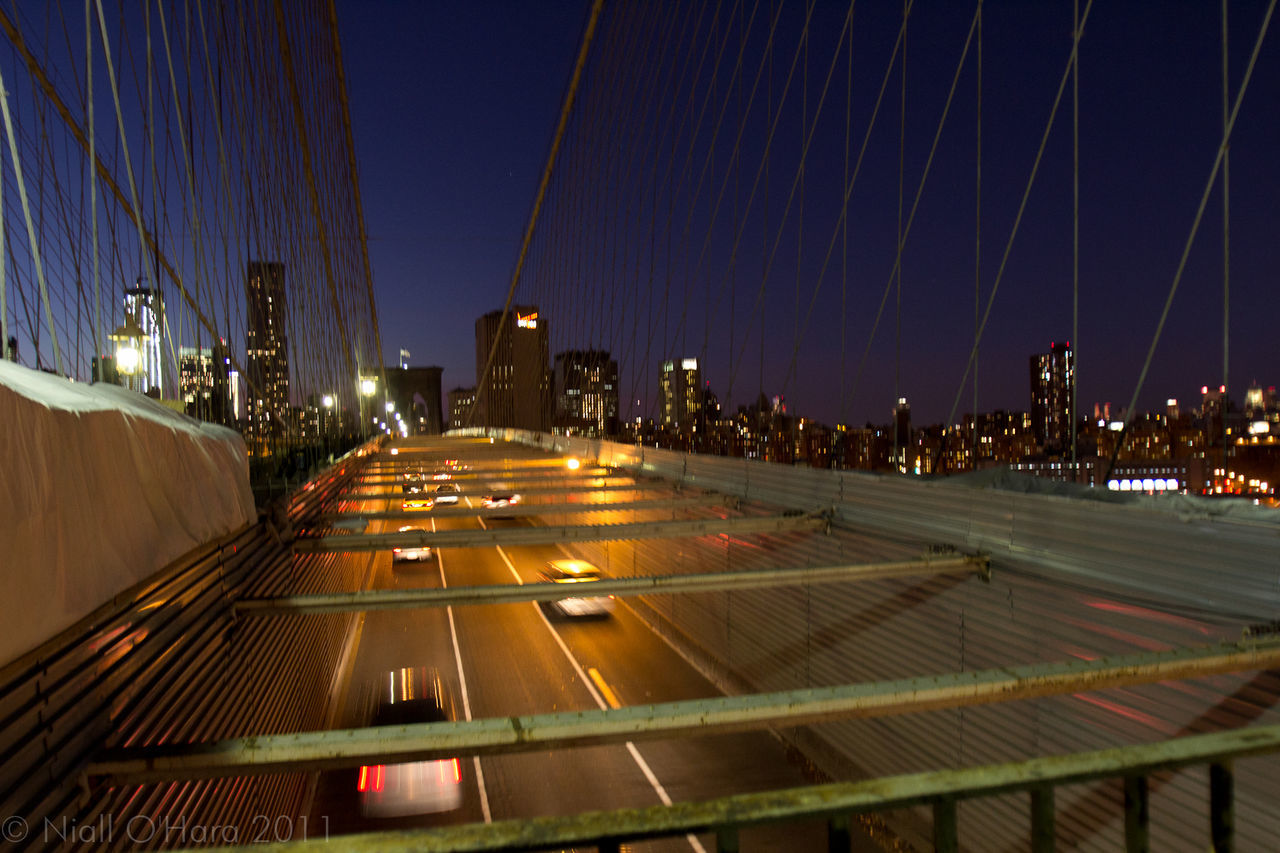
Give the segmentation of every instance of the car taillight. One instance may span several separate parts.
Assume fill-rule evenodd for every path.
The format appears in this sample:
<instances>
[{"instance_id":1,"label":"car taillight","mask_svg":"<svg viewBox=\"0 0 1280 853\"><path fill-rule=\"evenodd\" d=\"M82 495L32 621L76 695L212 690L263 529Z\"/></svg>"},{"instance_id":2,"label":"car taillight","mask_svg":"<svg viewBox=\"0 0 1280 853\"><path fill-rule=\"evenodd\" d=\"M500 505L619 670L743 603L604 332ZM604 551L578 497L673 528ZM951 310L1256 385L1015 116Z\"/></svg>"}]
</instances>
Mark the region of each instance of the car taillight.
<instances>
[{"instance_id":1,"label":"car taillight","mask_svg":"<svg viewBox=\"0 0 1280 853\"><path fill-rule=\"evenodd\" d=\"M460 783L460 770L458 758L455 758L448 761L441 761L437 763L441 784L456 784Z\"/></svg>"},{"instance_id":2,"label":"car taillight","mask_svg":"<svg viewBox=\"0 0 1280 853\"><path fill-rule=\"evenodd\" d=\"M374 766L361 766L358 784L358 791L362 793L371 791L378 792L383 791L385 766L381 765Z\"/></svg>"}]
</instances>

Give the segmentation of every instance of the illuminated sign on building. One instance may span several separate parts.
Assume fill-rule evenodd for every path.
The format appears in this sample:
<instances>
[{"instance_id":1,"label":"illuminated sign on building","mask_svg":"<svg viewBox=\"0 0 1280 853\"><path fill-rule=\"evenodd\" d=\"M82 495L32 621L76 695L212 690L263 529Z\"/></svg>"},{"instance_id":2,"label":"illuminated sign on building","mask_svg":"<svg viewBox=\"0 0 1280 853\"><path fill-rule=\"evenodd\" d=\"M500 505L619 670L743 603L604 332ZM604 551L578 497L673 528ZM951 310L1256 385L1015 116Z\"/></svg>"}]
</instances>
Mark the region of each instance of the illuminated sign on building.
<instances>
[{"instance_id":1,"label":"illuminated sign on building","mask_svg":"<svg viewBox=\"0 0 1280 853\"><path fill-rule=\"evenodd\" d=\"M698 362L696 358L687 358L682 360L681 364L681 368L685 370L696 370L698 367Z\"/></svg>"},{"instance_id":2,"label":"illuminated sign on building","mask_svg":"<svg viewBox=\"0 0 1280 853\"><path fill-rule=\"evenodd\" d=\"M518 328L537 329L538 315L537 311L526 315L517 314L516 323Z\"/></svg>"}]
</instances>

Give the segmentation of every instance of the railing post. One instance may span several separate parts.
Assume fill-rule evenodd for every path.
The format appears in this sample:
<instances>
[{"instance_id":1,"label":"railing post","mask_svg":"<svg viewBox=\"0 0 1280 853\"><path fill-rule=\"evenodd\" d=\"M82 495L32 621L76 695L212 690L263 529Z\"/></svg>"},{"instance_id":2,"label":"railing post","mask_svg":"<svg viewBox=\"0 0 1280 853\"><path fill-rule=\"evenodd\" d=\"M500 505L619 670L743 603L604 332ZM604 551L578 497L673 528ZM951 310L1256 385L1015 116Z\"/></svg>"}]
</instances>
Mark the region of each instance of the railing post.
<instances>
[{"instance_id":1,"label":"railing post","mask_svg":"<svg viewBox=\"0 0 1280 853\"><path fill-rule=\"evenodd\" d=\"M934 841L934 848L937 853L958 853L957 807L956 800L952 798L946 798L935 802L933 807L934 825L933 829Z\"/></svg>"},{"instance_id":2,"label":"railing post","mask_svg":"<svg viewBox=\"0 0 1280 853\"><path fill-rule=\"evenodd\" d=\"M1055 849L1055 789L1051 786L1044 786L1031 790L1030 795L1031 823L1031 853L1052 853Z\"/></svg>"},{"instance_id":3,"label":"railing post","mask_svg":"<svg viewBox=\"0 0 1280 853\"><path fill-rule=\"evenodd\" d=\"M849 853L851 846L850 819L847 815L833 817L828 820L828 850L832 853Z\"/></svg>"},{"instance_id":4,"label":"railing post","mask_svg":"<svg viewBox=\"0 0 1280 853\"><path fill-rule=\"evenodd\" d=\"M1229 853L1233 850L1234 840L1234 778L1231 765L1227 763L1212 763L1209 768L1211 839L1211 849L1216 853Z\"/></svg>"},{"instance_id":5,"label":"railing post","mask_svg":"<svg viewBox=\"0 0 1280 853\"><path fill-rule=\"evenodd\" d=\"M739 853L740 848L739 843L739 834L737 826L729 826L717 829L716 834L716 849L717 853Z\"/></svg>"},{"instance_id":6,"label":"railing post","mask_svg":"<svg viewBox=\"0 0 1280 853\"><path fill-rule=\"evenodd\" d=\"M1150 853L1149 831L1149 797L1148 782L1146 776L1126 776L1124 781L1125 845L1126 853Z\"/></svg>"}]
</instances>

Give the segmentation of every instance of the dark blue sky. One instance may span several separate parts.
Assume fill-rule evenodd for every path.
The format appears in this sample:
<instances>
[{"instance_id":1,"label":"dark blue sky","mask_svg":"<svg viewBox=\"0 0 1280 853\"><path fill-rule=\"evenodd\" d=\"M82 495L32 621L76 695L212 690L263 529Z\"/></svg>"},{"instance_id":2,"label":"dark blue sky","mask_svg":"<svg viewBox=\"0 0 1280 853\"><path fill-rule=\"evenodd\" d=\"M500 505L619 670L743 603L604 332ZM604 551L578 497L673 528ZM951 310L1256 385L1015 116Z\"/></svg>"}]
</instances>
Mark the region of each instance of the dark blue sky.
<instances>
[{"instance_id":1,"label":"dark blue sky","mask_svg":"<svg viewBox=\"0 0 1280 853\"><path fill-rule=\"evenodd\" d=\"M411 351L411 365L443 365L445 390L475 383L474 320L504 303L519 243L543 165L585 18L586 4L502 2L497 3L353 2L339 4L339 16L385 359L393 365L402 347Z\"/></svg>"},{"instance_id":2,"label":"dark blue sky","mask_svg":"<svg viewBox=\"0 0 1280 853\"><path fill-rule=\"evenodd\" d=\"M446 388L474 384L474 319L502 304L588 8L588 3L344 3L339 13L385 356L393 364L400 346L412 351L411 364L441 364ZM1081 322L1078 348L1082 413L1100 400L1123 406L1132 394L1213 161L1221 117L1220 7L1215 3L1098 3L1091 12L1081 52ZM838 376L839 284L826 283L815 321L802 340L799 376L787 386L793 409L833 422L847 405L849 420L888 420L895 371L920 423L945 419L960 382L973 328L974 77L968 65L905 252L901 363L894 360L892 297L852 402L833 399ZM986 3L983 69L983 300L991 288L1070 47L1071 3L1001 3ZM1027 356L1071 335L1070 100L1058 116L981 348L980 409L1027 408ZM1237 400L1250 382L1277 383L1274 297L1280 265L1280 109L1280 33L1272 23L1231 146L1232 250L1231 377ZM1214 191L1138 408L1159 407L1168 396L1195 406L1200 385L1219 382L1222 373L1221 196ZM893 83L855 192L859 279L843 324L849 332L846 381L862 355L871 318L892 265L897 196L897 83ZM909 33L905 185L909 206L973 9L969 4L917 3ZM895 3L864 3L855 10L854 135L860 139L901 11ZM1231 90L1238 86L1266 4L1232 2ZM809 89L813 100L839 27L844 4L818 3ZM765 311L783 338L775 359L789 357L795 320L794 285L770 285ZM832 225L819 217L821 156L843 162L843 142L825 155L812 154L806 245L824 247ZM785 365L766 369L765 391L774 394L782 385ZM552 314L553 350L583 344L558 330ZM710 362L706 374L723 394L728 370ZM784 193L791 174L781 167L772 198ZM696 320L697 349L711 323ZM779 280L795 279L795 259ZM971 409L966 388L959 412Z\"/></svg>"}]
</instances>

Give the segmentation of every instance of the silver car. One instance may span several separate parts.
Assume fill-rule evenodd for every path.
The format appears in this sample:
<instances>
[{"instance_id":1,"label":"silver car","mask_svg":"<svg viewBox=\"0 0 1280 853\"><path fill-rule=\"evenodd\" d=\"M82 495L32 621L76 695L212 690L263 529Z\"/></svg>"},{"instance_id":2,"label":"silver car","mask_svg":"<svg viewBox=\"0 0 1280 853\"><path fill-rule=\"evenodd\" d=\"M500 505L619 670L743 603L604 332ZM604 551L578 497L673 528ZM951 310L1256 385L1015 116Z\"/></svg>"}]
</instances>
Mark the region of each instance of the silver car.
<instances>
[{"instance_id":1,"label":"silver car","mask_svg":"<svg viewBox=\"0 0 1280 853\"><path fill-rule=\"evenodd\" d=\"M575 592L587 591L581 585L599 581L602 576L600 570L594 565L584 560L570 559L549 561L541 574L541 579L545 582L576 586L570 587ZM577 595L551 602L550 606L561 615L568 617L606 617L611 614L614 604L614 596L594 596L584 597Z\"/></svg>"},{"instance_id":2,"label":"silver car","mask_svg":"<svg viewBox=\"0 0 1280 853\"><path fill-rule=\"evenodd\" d=\"M392 564L405 561L426 561L432 559L433 553L428 545L399 547L392 549ZM407 525L399 528L398 533L415 532L426 532L423 528Z\"/></svg>"}]
</instances>

